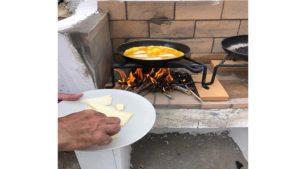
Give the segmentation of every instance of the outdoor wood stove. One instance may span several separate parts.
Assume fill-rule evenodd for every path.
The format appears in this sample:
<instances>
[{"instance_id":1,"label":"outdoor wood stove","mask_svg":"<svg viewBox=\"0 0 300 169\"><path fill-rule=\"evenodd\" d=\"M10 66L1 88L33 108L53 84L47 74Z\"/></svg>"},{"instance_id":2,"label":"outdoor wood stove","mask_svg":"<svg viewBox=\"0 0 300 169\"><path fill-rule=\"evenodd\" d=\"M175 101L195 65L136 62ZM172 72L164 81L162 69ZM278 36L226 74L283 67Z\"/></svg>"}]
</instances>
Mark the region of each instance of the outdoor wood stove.
<instances>
[{"instance_id":1,"label":"outdoor wood stove","mask_svg":"<svg viewBox=\"0 0 300 169\"><path fill-rule=\"evenodd\" d=\"M126 59L122 62L114 62L111 70L112 84L113 85L109 87L115 87L115 83L116 81L114 73L115 73L115 69L130 69L141 68L145 69L158 68L183 68L189 70L190 72L197 73L201 73L203 74L201 84L204 88L208 89L208 87L206 83L205 82L207 71L207 66L194 60L189 58L191 54L190 53L190 48L187 46L183 44L170 41L154 40L139 40L141 41L136 41L125 43L119 46L117 51L119 55ZM124 51L132 47L141 46L150 46L148 45L167 46L176 49L184 53L185 54L181 57L173 59L163 60L140 60L127 57L123 55Z\"/></svg>"},{"instance_id":2,"label":"outdoor wood stove","mask_svg":"<svg viewBox=\"0 0 300 169\"><path fill-rule=\"evenodd\" d=\"M124 61L120 62L114 62L111 69L112 86L108 86L114 88L116 81L115 76L115 69L131 69L133 70L138 68L147 69L149 70L153 68L183 68L193 73L202 74L201 82L196 82L192 81L189 84L197 85L194 83L200 83L204 89L209 89L209 85L213 84L215 79L216 74L219 67L247 67L249 64L223 64L228 60L241 60L248 61L248 36L246 35L244 36L238 36L227 38L222 41L222 47L227 53L222 61L214 68L212 77L210 81L206 83L207 70L207 66L190 58L190 48L186 45L179 43L170 41L156 40L143 40L128 42L123 44L119 46L117 50L118 54L124 58ZM151 46L149 45L164 46L171 47L184 53L183 57L174 58L176 59L158 60L141 60L127 57L122 54L128 49L133 47L142 46ZM242 46L246 44L246 46Z\"/></svg>"}]
</instances>

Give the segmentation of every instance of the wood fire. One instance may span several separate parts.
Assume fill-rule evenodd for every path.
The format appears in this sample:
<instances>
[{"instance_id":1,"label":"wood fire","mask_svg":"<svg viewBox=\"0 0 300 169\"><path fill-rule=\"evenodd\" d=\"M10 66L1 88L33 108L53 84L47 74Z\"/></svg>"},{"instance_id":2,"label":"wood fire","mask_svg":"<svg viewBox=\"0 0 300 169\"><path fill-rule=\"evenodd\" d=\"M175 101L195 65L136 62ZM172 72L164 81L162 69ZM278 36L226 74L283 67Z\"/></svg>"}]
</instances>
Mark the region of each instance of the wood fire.
<instances>
[{"instance_id":1,"label":"wood fire","mask_svg":"<svg viewBox=\"0 0 300 169\"><path fill-rule=\"evenodd\" d=\"M145 71L141 68L136 68L136 70L130 72L128 78L123 70L119 69L114 69L119 75L121 79L117 82L123 87L125 86L135 88L133 87L138 87L144 83L151 83L154 85L158 83L158 81L165 81L169 83L173 82L173 78L171 74L170 68L159 68L156 72L156 69L152 68L151 70L146 73L144 73Z\"/></svg>"},{"instance_id":2,"label":"wood fire","mask_svg":"<svg viewBox=\"0 0 300 169\"><path fill-rule=\"evenodd\" d=\"M191 76L186 72L180 72L173 71L169 68L153 68L151 69L147 68L141 69L143 68L136 68L131 71L127 77L125 72L120 69L114 69L116 73L118 73L121 79L118 82L120 88L126 90L130 90L136 93L141 93L139 92L146 91L142 93L155 92L160 92L165 95L170 99L172 99L172 95L168 94L169 91L178 90L187 94L191 94L187 90L185 86L193 83Z\"/></svg>"}]
</instances>

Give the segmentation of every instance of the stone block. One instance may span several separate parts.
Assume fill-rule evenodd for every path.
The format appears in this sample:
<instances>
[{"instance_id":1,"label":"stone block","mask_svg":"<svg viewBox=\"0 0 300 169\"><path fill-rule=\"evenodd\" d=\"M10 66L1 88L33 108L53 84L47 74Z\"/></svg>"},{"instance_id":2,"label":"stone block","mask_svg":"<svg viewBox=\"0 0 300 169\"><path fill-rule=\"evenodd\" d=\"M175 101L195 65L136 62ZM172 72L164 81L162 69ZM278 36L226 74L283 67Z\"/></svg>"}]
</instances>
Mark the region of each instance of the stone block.
<instances>
[{"instance_id":1,"label":"stone block","mask_svg":"<svg viewBox=\"0 0 300 169\"><path fill-rule=\"evenodd\" d=\"M227 127L233 128L234 127L240 127L238 128L244 127L248 127L248 109L235 109L228 115L229 121L228 119Z\"/></svg>"},{"instance_id":2,"label":"stone block","mask_svg":"<svg viewBox=\"0 0 300 169\"><path fill-rule=\"evenodd\" d=\"M195 37L226 37L238 35L237 34L240 22L239 20L219 20L217 21L197 21L196 24Z\"/></svg>"},{"instance_id":3,"label":"stone block","mask_svg":"<svg viewBox=\"0 0 300 169\"><path fill-rule=\"evenodd\" d=\"M174 99L170 100L170 106L180 108L200 108L200 104L202 104L192 95L188 95L178 91L174 91L170 92L170 94L173 98Z\"/></svg>"},{"instance_id":4,"label":"stone block","mask_svg":"<svg viewBox=\"0 0 300 169\"><path fill-rule=\"evenodd\" d=\"M103 88L109 78L110 74L110 66L112 62L112 51L111 40L109 34L109 25L108 18L106 13L98 13L88 17L88 18L78 23L71 28L64 30L66 35L68 34L74 46L79 54L80 54L89 70L91 71L93 80L98 88Z\"/></svg>"},{"instance_id":5,"label":"stone block","mask_svg":"<svg viewBox=\"0 0 300 169\"><path fill-rule=\"evenodd\" d=\"M223 59L224 57L224 53L213 53L215 54L209 53L192 53L191 58L202 63L209 64L211 60L219 59Z\"/></svg>"},{"instance_id":6,"label":"stone block","mask_svg":"<svg viewBox=\"0 0 300 169\"><path fill-rule=\"evenodd\" d=\"M155 94L151 92L149 93L148 94L144 96L150 103L154 104L154 102Z\"/></svg>"},{"instance_id":7,"label":"stone block","mask_svg":"<svg viewBox=\"0 0 300 169\"><path fill-rule=\"evenodd\" d=\"M193 109L188 110L184 109L157 109L157 114L156 121L154 127L155 128L197 128L199 119L203 118L201 113L199 113Z\"/></svg>"},{"instance_id":8,"label":"stone block","mask_svg":"<svg viewBox=\"0 0 300 169\"><path fill-rule=\"evenodd\" d=\"M223 49L221 43L223 39L224 41L224 38L214 38L213 48L212 52L215 53L220 53L225 52Z\"/></svg>"},{"instance_id":9,"label":"stone block","mask_svg":"<svg viewBox=\"0 0 300 169\"><path fill-rule=\"evenodd\" d=\"M222 16L222 19L248 19L248 0L233 0L235 1L229 0L231 1L225 1L224 4Z\"/></svg>"},{"instance_id":10,"label":"stone block","mask_svg":"<svg viewBox=\"0 0 300 169\"><path fill-rule=\"evenodd\" d=\"M117 62L124 62L125 60L123 57L118 54L113 54L114 61Z\"/></svg>"},{"instance_id":11,"label":"stone block","mask_svg":"<svg viewBox=\"0 0 300 169\"><path fill-rule=\"evenodd\" d=\"M235 98L231 99L232 104L232 108L235 109L247 109L248 107L248 98Z\"/></svg>"},{"instance_id":12,"label":"stone block","mask_svg":"<svg viewBox=\"0 0 300 169\"><path fill-rule=\"evenodd\" d=\"M125 6L125 2L119 1L98 1L98 9L100 10L107 11L109 14L109 19L112 20L124 20L126 19Z\"/></svg>"},{"instance_id":13,"label":"stone block","mask_svg":"<svg viewBox=\"0 0 300 169\"><path fill-rule=\"evenodd\" d=\"M155 18L161 19L159 18L168 19L174 19L174 2L128 2L127 5L127 9L128 19L131 20L147 20Z\"/></svg>"},{"instance_id":14,"label":"stone block","mask_svg":"<svg viewBox=\"0 0 300 169\"><path fill-rule=\"evenodd\" d=\"M229 120L229 116L232 112L232 109L221 108L219 109L214 109L202 110L206 117L199 119L199 123L198 128L223 128L227 127L228 122Z\"/></svg>"},{"instance_id":15,"label":"stone block","mask_svg":"<svg viewBox=\"0 0 300 169\"><path fill-rule=\"evenodd\" d=\"M233 105L230 102L226 101L204 101L201 105L201 109L224 109L229 108Z\"/></svg>"},{"instance_id":16,"label":"stone block","mask_svg":"<svg viewBox=\"0 0 300 169\"><path fill-rule=\"evenodd\" d=\"M195 22L193 21L169 21L165 20L165 21L154 21L150 23L150 37L153 38L192 38L194 33Z\"/></svg>"},{"instance_id":17,"label":"stone block","mask_svg":"<svg viewBox=\"0 0 300 169\"><path fill-rule=\"evenodd\" d=\"M223 5L223 2L214 2L200 1L198 2L176 2L176 6L175 17L176 20L188 20L207 19L220 19Z\"/></svg>"},{"instance_id":18,"label":"stone block","mask_svg":"<svg viewBox=\"0 0 300 169\"><path fill-rule=\"evenodd\" d=\"M248 20L241 20L240 28L238 34L239 35L248 35Z\"/></svg>"},{"instance_id":19,"label":"stone block","mask_svg":"<svg viewBox=\"0 0 300 169\"><path fill-rule=\"evenodd\" d=\"M164 107L168 106L170 103L170 99L169 99L164 95L162 93L156 92L158 93L155 93L154 105L157 106L162 107L160 106Z\"/></svg>"},{"instance_id":20,"label":"stone block","mask_svg":"<svg viewBox=\"0 0 300 169\"><path fill-rule=\"evenodd\" d=\"M210 53L211 51L213 40L212 38L201 38L197 39L179 39L174 41L185 44L191 48L191 53Z\"/></svg>"},{"instance_id":21,"label":"stone block","mask_svg":"<svg viewBox=\"0 0 300 169\"><path fill-rule=\"evenodd\" d=\"M111 21L110 24L111 37L114 38L144 38L148 37L149 34L148 29L148 23L145 21Z\"/></svg>"},{"instance_id":22,"label":"stone block","mask_svg":"<svg viewBox=\"0 0 300 169\"><path fill-rule=\"evenodd\" d=\"M117 49L119 46L120 45L126 42L125 39L112 39L113 52L116 53L117 53Z\"/></svg>"},{"instance_id":23,"label":"stone block","mask_svg":"<svg viewBox=\"0 0 300 169\"><path fill-rule=\"evenodd\" d=\"M234 72L236 73L239 72L243 71L244 72L248 72L248 67L220 67L218 70L218 74L221 75L230 74ZM238 61L226 60L225 65L227 64L228 65L247 65L248 63L247 61L243 61L239 60ZM211 64L212 68L216 67L219 63L220 65L221 60L211 60Z\"/></svg>"}]
</instances>

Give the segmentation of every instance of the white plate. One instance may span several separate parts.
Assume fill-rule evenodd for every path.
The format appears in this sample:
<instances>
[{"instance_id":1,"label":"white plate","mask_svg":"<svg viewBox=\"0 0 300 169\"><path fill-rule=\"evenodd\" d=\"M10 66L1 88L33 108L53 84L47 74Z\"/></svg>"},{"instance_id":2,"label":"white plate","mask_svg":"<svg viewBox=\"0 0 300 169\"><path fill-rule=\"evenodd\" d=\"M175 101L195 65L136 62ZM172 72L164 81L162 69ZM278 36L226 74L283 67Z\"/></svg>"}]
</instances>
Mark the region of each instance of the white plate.
<instances>
[{"instance_id":1,"label":"white plate","mask_svg":"<svg viewBox=\"0 0 300 169\"><path fill-rule=\"evenodd\" d=\"M113 89L99 89L97 90L93 90L84 92L84 95L80 98L83 99L90 98L100 96L111 95L113 99L112 101L112 105L116 104L121 103L125 105L124 112L132 112L133 115L126 125L122 127L118 137L114 139L109 145L99 146L93 146L84 150L105 150L114 149L126 146L135 142L144 136L150 131L154 124L156 117L156 113L154 108L152 104L148 100L141 96L137 94L130 92L121 90ZM58 109L59 117L65 116L69 114L83 110L86 108L86 104L82 103L78 101L61 101L58 105Z\"/></svg>"}]
</instances>

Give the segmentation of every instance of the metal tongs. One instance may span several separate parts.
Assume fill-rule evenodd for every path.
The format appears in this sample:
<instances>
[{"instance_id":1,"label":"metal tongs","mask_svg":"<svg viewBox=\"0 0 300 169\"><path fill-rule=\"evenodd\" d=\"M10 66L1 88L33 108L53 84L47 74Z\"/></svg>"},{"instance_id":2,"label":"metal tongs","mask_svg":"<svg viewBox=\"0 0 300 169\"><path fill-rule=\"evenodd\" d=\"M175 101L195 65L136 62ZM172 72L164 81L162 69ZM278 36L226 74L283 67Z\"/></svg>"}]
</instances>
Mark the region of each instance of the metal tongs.
<instances>
[{"instance_id":1,"label":"metal tongs","mask_svg":"<svg viewBox=\"0 0 300 169\"><path fill-rule=\"evenodd\" d=\"M176 85L172 85L173 89L175 89L186 94L191 95L192 94L190 90L186 88Z\"/></svg>"},{"instance_id":2,"label":"metal tongs","mask_svg":"<svg viewBox=\"0 0 300 169\"><path fill-rule=\"evenodd\" d=\"M203 100L195 93L187 86L189 85L185 85L186 89L190 92L191 92L191 93L198 101L203 102Z\"/></svg>"}]
</instances>

